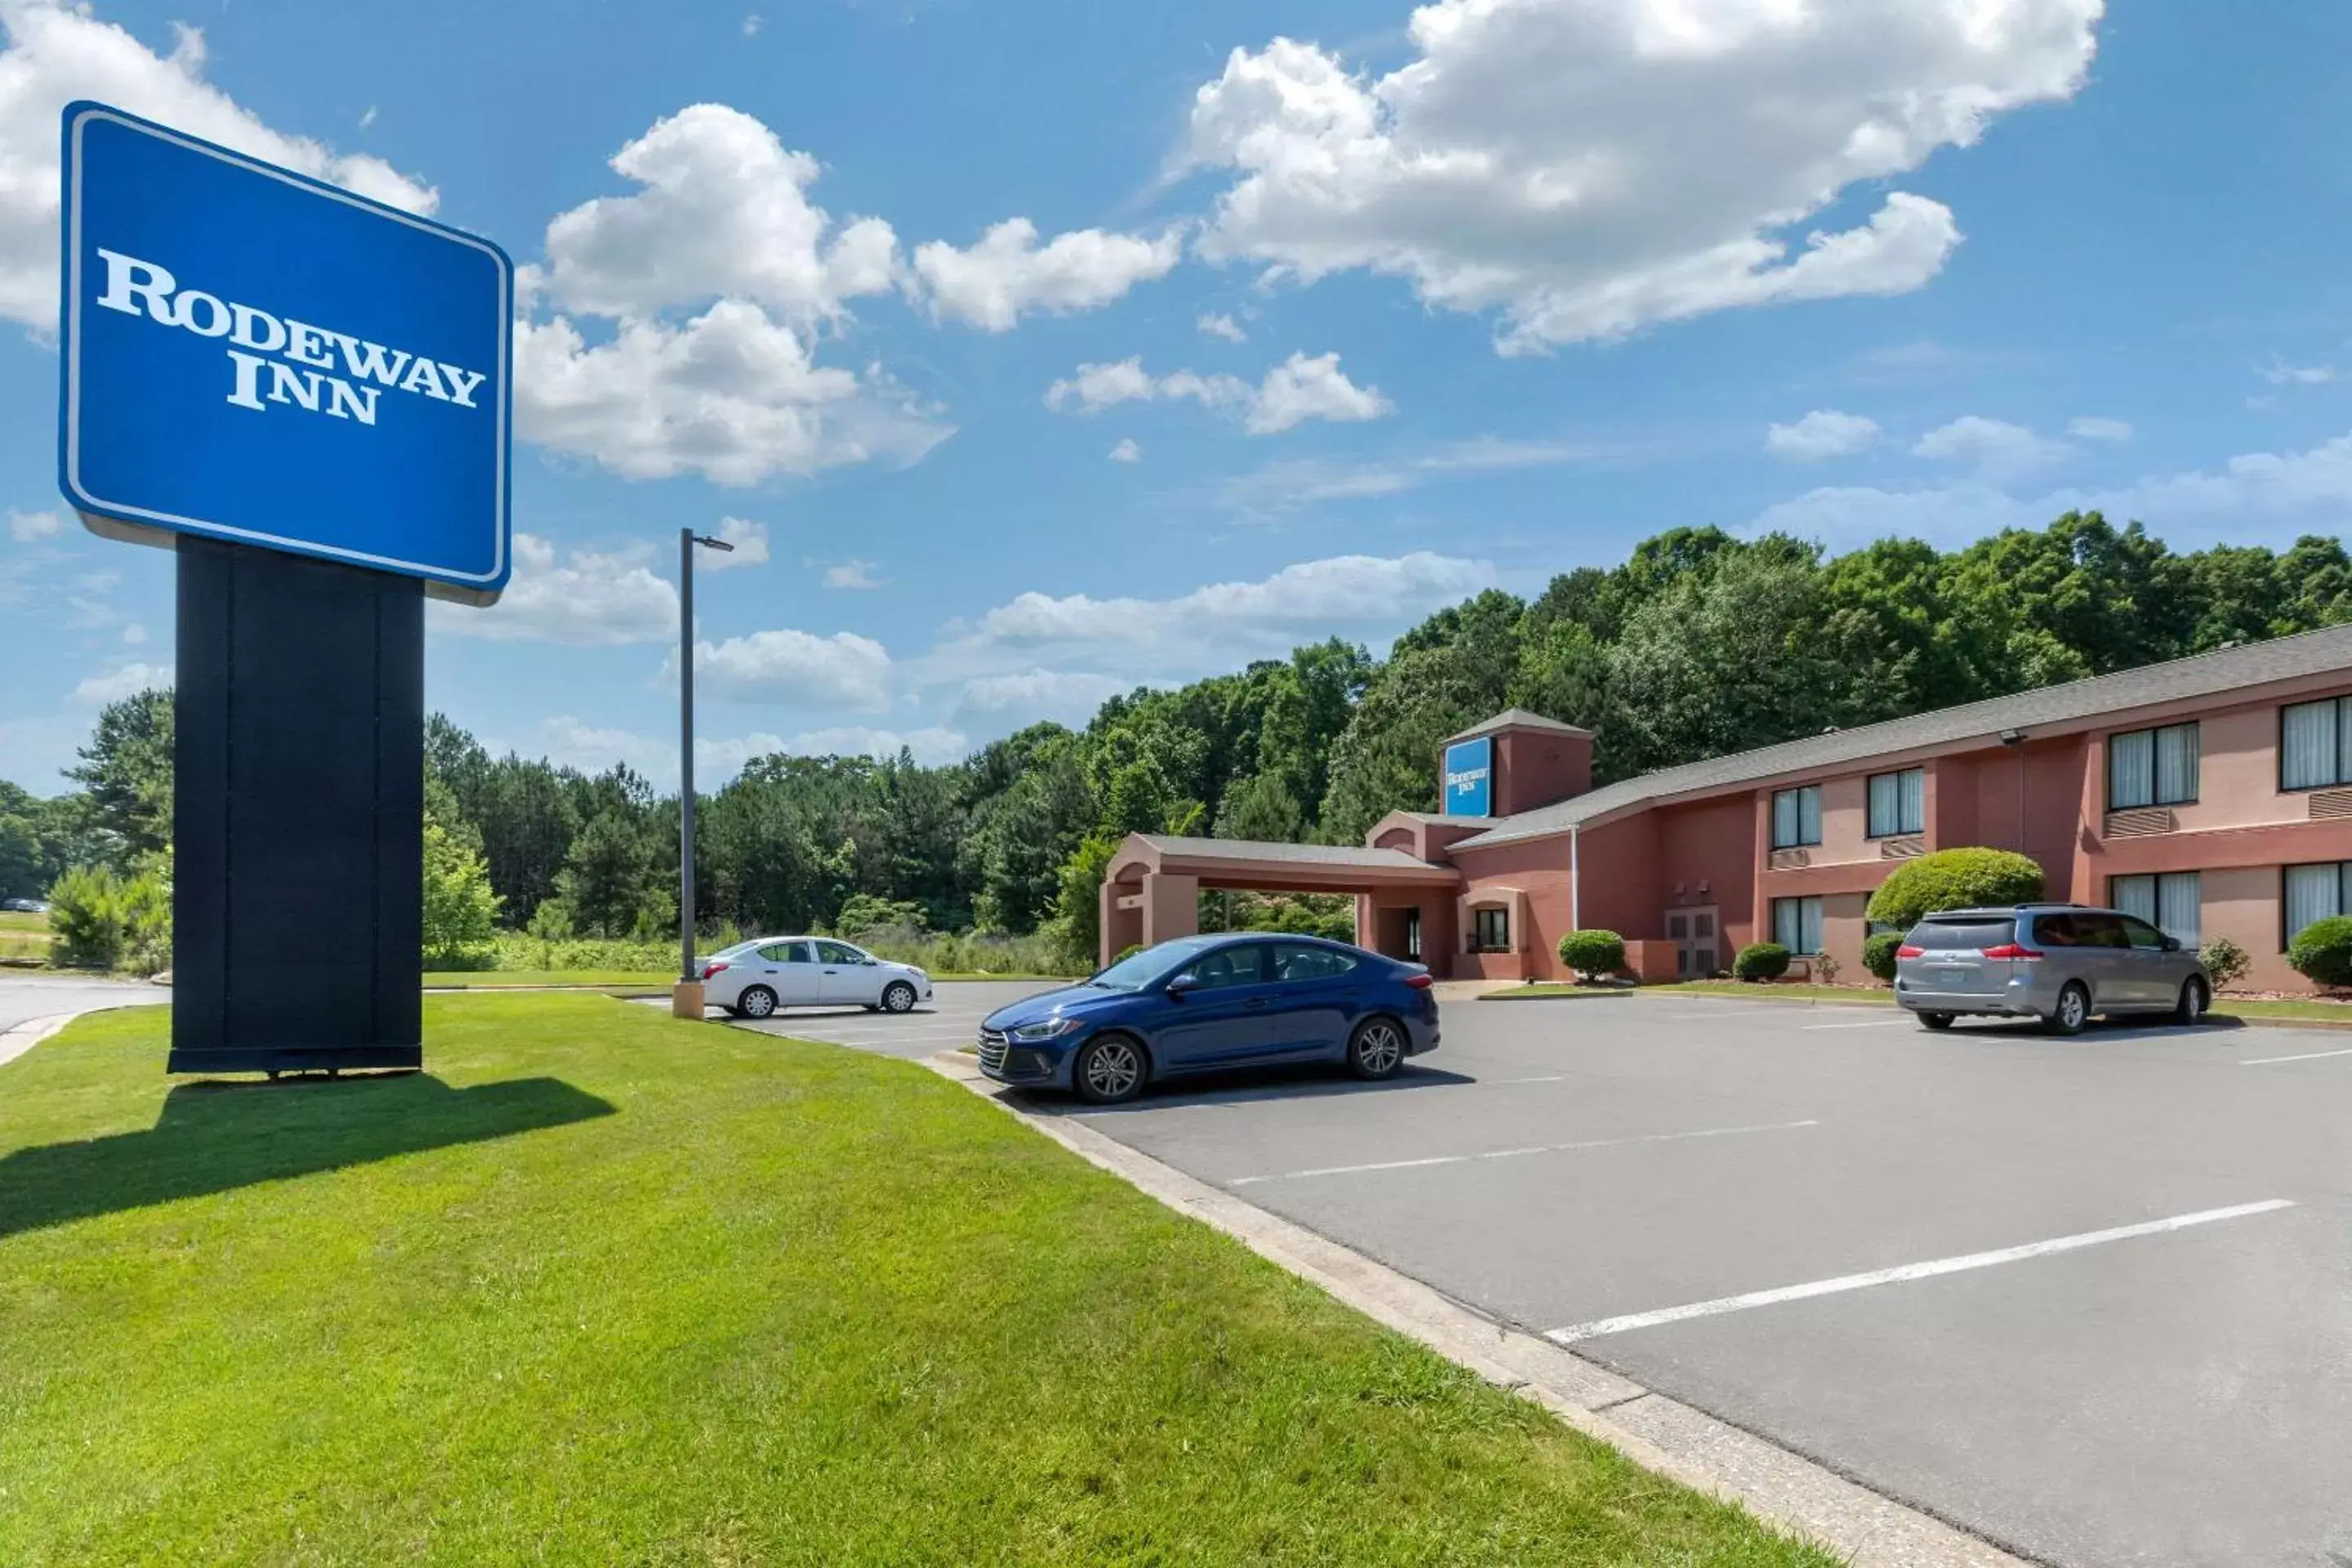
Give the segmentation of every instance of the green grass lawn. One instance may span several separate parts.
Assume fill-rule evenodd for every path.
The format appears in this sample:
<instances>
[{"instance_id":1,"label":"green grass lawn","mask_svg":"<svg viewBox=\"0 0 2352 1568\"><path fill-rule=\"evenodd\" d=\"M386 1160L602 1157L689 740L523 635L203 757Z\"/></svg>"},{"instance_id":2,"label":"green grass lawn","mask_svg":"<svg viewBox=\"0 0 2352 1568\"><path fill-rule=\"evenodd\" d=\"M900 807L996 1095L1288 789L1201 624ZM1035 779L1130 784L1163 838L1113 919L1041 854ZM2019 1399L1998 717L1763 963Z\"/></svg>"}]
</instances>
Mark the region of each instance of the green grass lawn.
<instances>
[{"instance_id":1,"label":"green grass lawn","mask_svg":"<svg viewBox=\"0 0 2352 1568\"><path fill-rule=\"evenodd\" d=\"M90 1017L0 1070L0 1563L929 1563L1811 1564L1830 1561L1628 1463L1087 1164L919 1066L667 1017L592 995L427 997L427 1077L174 1086L160 1071L168 1021L154 1008Z\"/></svg>"},{"instance_id":2,"label":"green grass lawn","mask_svg":"<svg viewBox=\"0 0 2352 1568\"><path fill-rule=\"evenodd\" d=\"M50 942L48 918L46 914L19 911L0 911L0 959L33 959L47 962Z\"/></svg>"}]
</instances>

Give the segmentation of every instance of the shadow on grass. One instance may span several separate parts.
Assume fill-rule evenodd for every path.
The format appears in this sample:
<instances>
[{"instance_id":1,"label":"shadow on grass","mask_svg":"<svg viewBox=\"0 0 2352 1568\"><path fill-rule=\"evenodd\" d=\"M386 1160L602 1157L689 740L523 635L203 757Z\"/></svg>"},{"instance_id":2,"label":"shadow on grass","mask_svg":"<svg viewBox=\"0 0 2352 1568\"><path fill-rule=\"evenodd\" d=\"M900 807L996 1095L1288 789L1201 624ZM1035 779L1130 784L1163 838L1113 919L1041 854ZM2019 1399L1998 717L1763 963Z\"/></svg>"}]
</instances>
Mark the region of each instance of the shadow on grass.
<instances>
[{"instance_id":1,"label":"shadow on grass","mask_svg":"<svg viewBox=\"0 0 2352 1568\"><path fill-rule=\"evenodd\" d=\"M552 1078L517 1079L457 1089L433 1077L414 1073L333 1081L288 1080L276 1083L212 1080L181 1085L169 1092L155 1127L145 1131L23 1149L0 1158L0 1237L121 1210L600 1118L616 1110L609 1102Z\"/></svg>"}]
</instances>

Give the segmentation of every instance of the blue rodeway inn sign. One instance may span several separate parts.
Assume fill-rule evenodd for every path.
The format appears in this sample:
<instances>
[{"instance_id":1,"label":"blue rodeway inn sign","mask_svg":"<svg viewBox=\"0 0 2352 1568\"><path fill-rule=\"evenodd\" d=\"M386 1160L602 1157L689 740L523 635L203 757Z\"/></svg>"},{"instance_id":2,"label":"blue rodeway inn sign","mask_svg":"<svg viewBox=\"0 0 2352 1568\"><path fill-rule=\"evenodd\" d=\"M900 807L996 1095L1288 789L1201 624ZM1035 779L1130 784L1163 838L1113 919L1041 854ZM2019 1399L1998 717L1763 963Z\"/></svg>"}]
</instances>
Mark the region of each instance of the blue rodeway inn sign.
<instances>
[{"instance_id":1,"label":"blue rodeway inn sign","mask_svg":"<svg viewBox=\"0 0 2352 1568\"><path fill-rule=\"evenodd\" d=\"M511 263L495 245L93 102L65 110L60 482L67 498L101 531L166 543L152 530L271 548L424 580L436 595L483 604L508 581Z\"/></svg>"}]
</instances>

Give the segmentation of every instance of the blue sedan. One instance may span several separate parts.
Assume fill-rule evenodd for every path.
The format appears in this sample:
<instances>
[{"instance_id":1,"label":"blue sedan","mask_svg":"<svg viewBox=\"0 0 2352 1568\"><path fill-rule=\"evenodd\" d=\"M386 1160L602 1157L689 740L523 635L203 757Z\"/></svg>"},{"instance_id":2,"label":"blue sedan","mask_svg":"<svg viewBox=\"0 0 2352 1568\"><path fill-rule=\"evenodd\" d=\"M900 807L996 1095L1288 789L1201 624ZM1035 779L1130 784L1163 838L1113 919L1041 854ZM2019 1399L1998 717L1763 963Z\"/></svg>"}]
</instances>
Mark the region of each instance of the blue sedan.
<instances>
[{"instance_id":1,"label":"blue sedan","mask_svg":"<svg viewBox=\"0 0 2352 1568\"><path fill-rule=\"evenodd\" d=\"M1386 1079L1406 1059L1439 1045L1439 1011L1427 969L1339 943L1314 938L1250 933L1185 937L1132 953L1077 985L1025 998L989 1015L982 1026L978 1051L984 1074L1009 1086L1073 1089L1094 1104L1129 1100L1153 1079L1266 1064L1324 1061L1345 1064L1360 1079Z\"/></svg>"}]
</instances>

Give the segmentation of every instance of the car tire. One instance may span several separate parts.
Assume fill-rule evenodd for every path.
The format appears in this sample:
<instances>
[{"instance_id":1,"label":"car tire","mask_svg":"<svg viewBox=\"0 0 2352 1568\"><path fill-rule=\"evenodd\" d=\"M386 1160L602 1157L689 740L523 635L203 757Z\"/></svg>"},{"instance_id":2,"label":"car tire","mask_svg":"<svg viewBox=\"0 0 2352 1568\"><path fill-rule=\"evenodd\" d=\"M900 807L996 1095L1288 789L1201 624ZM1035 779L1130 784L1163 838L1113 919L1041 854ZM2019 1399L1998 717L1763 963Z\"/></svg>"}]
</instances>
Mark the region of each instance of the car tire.
<instances>
[{"instance_id":1,"label":"car tire","mask_svg":"<svg viewBox=\"0 0 2352 1568\"><path fill-rule=\"evenodd\" d=\"M2202 1021L2210 1004L2210 988L2204 980L2193 976L2185 982L2174 1012L2175 1022L2183 1026L2195 1026Z\"/></svg>"},{"instance_id":2,"label":"car tire","mask_svg":"<svg viewBox=\"0 0 2352 1568\"><path fill-rule=\"evenodd\" d=\"M901 1014L910 1011L917 1002L916 988L909 983L903 981L894 981L884 989L880 1002L881 1009L886 1013Z\"/></svg>"},{"instance_id":3,"label":"car tire","mask_svg":"<svg viewBox=\"0 0 2352 1568\"><path fill-rule=\"evenodd\" d=\"M1150 1078L1149 1059L1142 1046L1130 1036L1114 1033L1097 1036L1081 1047L1073 1067L1073 1083L1079 1096L1087 1102L1100 1105L1118 1104L1135 1099Z\"/></svg>"},{"instance_id":4,"label":"car tire","mask_svg":"<svg viewBox=\"0 0 2352 1568\"><path fill-rule=\"evenodd\" d=\"M1955 1021L1955 1015L1942 1012L1923 1012L1916 1015L1919 1024L1927 1029L1933 1031L1943 1031L1951 1028Z\"/></svg>"},{"instance_id":5,"label":"car tire","mask_svg":"<svg viewBox=\"0 0 2352 1568\"><path fill-rule=\"evenodd\" d=\"M1408 1041L1403 1026L1387 1016L1374 1016L1360 1025L1349 1039L1347 1061L1351 1072L1360 1079L1375 1081L1391 1078L1400 1070L1405 1058Z\"/></svg>"},{"instance_id":6,"label":"car tire","mask_svg":"<svg viewBox=\"0 0 2352 1568\"><path fill-rule=\"evenodd\" d=\"M748 987L740 996L736 1010L742 1016L757 1019L772 1016L777 1009L778 998L771 989L762 985Z\"/></svg>"},{"instance_id":7,"label":"car tire","mask_svg":"<svg viewBox=\"0 0 2352 1568\"><path fill-rule=\"evenodd\" d=\"M2089 994L2080 982L2068 982L2062 989L2053 1013L2042 1020L2047 1032L2063 1036L2080 1035L2087 1024L2091 1009Z\"/></svg>"}]
</instances>

